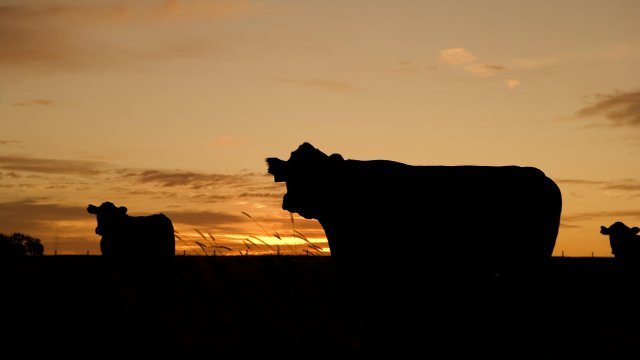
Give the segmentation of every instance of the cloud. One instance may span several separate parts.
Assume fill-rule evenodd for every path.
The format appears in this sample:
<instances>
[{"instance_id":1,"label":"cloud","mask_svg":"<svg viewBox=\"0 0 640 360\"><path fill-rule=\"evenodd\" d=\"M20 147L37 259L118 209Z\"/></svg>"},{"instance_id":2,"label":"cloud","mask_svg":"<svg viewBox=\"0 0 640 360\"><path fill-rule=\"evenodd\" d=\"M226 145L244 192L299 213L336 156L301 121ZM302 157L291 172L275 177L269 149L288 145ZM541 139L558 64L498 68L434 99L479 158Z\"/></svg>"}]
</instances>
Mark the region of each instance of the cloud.
<instances>
[{"instance_id":1,"label":"cloud","mask_svg":"<svg viewBox=\"0 0 640 360\"><path fill-rule=\"evenodd\" d=\"M4 173L0 172L0 179L2 179L4 177L15 179L17 179L21 178L21 176L14 172Z\"/></svg>"},{"instance_id":2,"label":"cloud","mask_svg":"<svg viewBox=\"0 0 640 360\"><path fill-rule=\"evenodd\" d=\"M26 106L52 106L55 102L51 100L45 99L33 99L35 100L31 100L24 102L17 102L12 104L12 105L25 107Z\"/></svg>"},{"instance_id":3,"label":"cloud","mask_svg":"<svg viewBox=\"0 0 640 360\"><path fill-rule=\"evenodd\" d=\"M576 229L583 228L583 226L561 222L560 224L560 228L567 229Z\"/></svg>"},{"instance_id":4,"label":"cloud","mask_svg":"<svg viewBox=\"0 0 640 360\"><path fill-rule=\"evenodd\" d=\"M312 79L298 79L278 78L275 80L279 81L302 86L323 90L339 92L348 92L356 90L357 88L355 85L347 82L335 80L318 78Z\"/></svg>"},{"instance_id":5,"label":"cloud","mask_svg":"<svg viewBox=\"0 0 640 360\"><path fill-rule=\"evenodd\" d=\"M240 198L259 198L278 199L278 200L282 199L283 195L282 193L250 193L246 192L239 195L237 196Z\"/></svg>"},{"instance_id":6,"label":"cloud","mask_svg":"<svg viewBox=\"0 0 640 360\"><path fill-rule=\"evenodd\" d=\"M640 91L633 91L623 92L619 91L612 94L596 94L594 97L595 102L592 104L577 111L575 115L579 118L596 117L604 117L606 125L614 127L631 126L640 126Z\"/></svg>"},{"instance_id":7,"label":"cloud","mask_svg":"<svg viewBox=\"0 0 640 360\"><path fill-rule=\"evenodd\" d=\"M257 174L253 173L227 174L212 174L184 171L145 170L134 172L128 171L122 177L131 179L140 184L154 184L165 187L187 186L193 189L199 189L207 187L236 186L248 185L253 184Z\"/></svg>"},{"instance_id":8,"label":"cloud","mask_svg":"<svg viewBox=\"0 0 640 360\"><path fill-rule=\"evenodd\" d=\"M464 48L452 48L439 51L439 58L440 62L446 64L458 67L461 66L464 71L470 74L481 77L490 77L501 71L507 70L507 67L501 65L491 64L485 64L476 62L476 56Z\"/></svg>"},{"instance_id":9,"label":"cloud","mask_svg":"<svg viewBox=\"0 0 640 360\"><path fill-rule=\"evenodd\" d=\"M40 203L32 199L0 203L0 232L21 232L29 234L34 233L50 233L55 231L54 226L57 221L74 221L81 220L90 221L85 206L74 206L46 203Z\"/></svg>"},{"instance_id":10,"label":"cloud","mask_svg":"<svg viewBox=\"0 0 640 360\"><path fill-rule=\"evenodd\" d=\"M102 172L106 168L110 166L106 163L97 161L64 160L41 158L36 158L20 156L0 156L0 169L27 172L51 174L82 175L96 175Z\"/></svg>"},{"instance_id":11,"label":"cloud","mask_svg":"<svg viewBox=\"0 0 640 360\"><path fill-rule=\"evenodd\" d=\"M475 61L476 57L467 50L463 48L450 48L439 51L439 56L440 62L447 64L456 66L466 64Z\"/></svg>"},{"instance_id":12,"label":"cloud","mask_svg":"<svg viewBox=\"0 0 640 360\"><path fill-rule=\"evenodd\" d=\"M171 30L179 24L207 21L213 19L247 14L257 12L257 7L247 0L175 0L171 1L155 0L135 1L114 0L95 2L79 2L59 1L52 4L19 2L0 6L0 66L74 68L99 65L104 66L132 59L164 56L169 55L182 57L206 52L210 44L191 43L185 53L183 46L177 51L166 44L171 42L164 37L154 43L149 43L148 39L136 36L136 32L129 31L131 26L163 28ZM109 29L128 32L128 42L138 42L139 44L123 48L121 39L109 38ZM189 44L188 40L178 39L175 44Z\"/></svg>"},{"instance_id":13,"label":"cloud","mask_svg":"<svg viewBox=\"0 0 640 360\"><path fill-rule=\"evenodd\" d=\"M512 90L514 89L522 83L518 80L514 79L508 79L504 81L506 82L505 83L508 88Z\"/></svg>"},{"instance_id":14,"label":"cloud","mask_svg":"<svg viewBox=\"0 0 640 360\"><path fill-rule=\"evenodd\" d=\"M47 195L46 190L59 190L82 189L91 193L124 195L142 197L149 199L189 199L201 202L221 202L242 199L256 199L267 200L276 198L276 194L282 191L282 185L274 183L268 175L246 171L228 174L222 174L177 170L139 169L119 168L114 164L97 160L73 160L29 157L25 156L0 156L0 178L11 180L11 185L38 190ZM16 183L15 179L23 179Z\"/></svg>"},{"instance_id":15,"label":"cloud","mask_svg":"<svg viewBox=\"0 0 640 360\"><path fill-rule=\"evenodd\" d=\"M573 179L570 179L560 178L554 180L558 183L576 185L604 185L609 183L610 182L597 180Z\"/></svg>"},{"instance_id":16,"label":"cloud","mask_svg":"<svg viewBox=\"0 0 640 360\"><path fill-rule=\"evenodd\" d=\"M576 222L587 221L595 219L625 219L623 218L632 219L640 219L640 210L624 210L620 211L614 211L592 212L579 213L571 215L565 215L561 218L568 223ZM601 225L607 225L606 223Z\"/></svg>"},{"instance_id":17,"label":"cloud","mask_svg":"<svg viewBox=\"0 0 640 360\"><path fill-rule=\"evenodd\" d=\"M0 146L13 147L19 148L23 148L20 141L16 140L14 140L0 139Z\"/></svg>"},{"instance_id":18,"label":"cloud","mask_svg":"<svg viewBox=\"0 0 640 360\"><path fill-rule=\"evenodd\" d=\"M602 190L616 190L626 192L640 192L640 181L633 179L624 179L607 181L601 180L570 179L556 179L557 182L561 184L592 186L595 186Z\"/></svg>"},{"instance_id":19,"label":"cloud","mask_svg":"<svg viewBox=\"0 0 640 360\"><path fill-rule=\"evenodd\" d=\"M640 182L637 182L633 183L625 183L611 184L604 187L604 189L613 190L629 191L633 192L640 191Z\"/></svg>"},{"instance_id":20,"label":"cloud","mask_svg":"<svg viewBox=\"0 0 640 360\"><path fill-rule=\"evenodd\" d=\"M247 222L246 218L239 215L235 215L222 212L204 211L166 211L165 214L175 223L180 223L203 228L206 227L243 223Z\"/></svg>"},{"instance_id":21,"label":"cloud","mask_svg":"<svg viewBox=\"0 0 640 360\"><path fill-rule=\"evenodd\" d=\"M74 206L45 203L40 203L34 199L26 199L17 201L0 203L0 219L4 220L11 219L29 219L29 221L44 221L67 220L73 220L84 219L87 217L86 206Z\"/></svg>"},{"instance_id":22,"label":"cloud","mask_svg":"<svg viewBox=\"0 0 640 360\"><path fill-rule=\"evenodd\" d=\"M483 77L487 77L492 76L499 71L503 71L506 70L506 67L499 65L477 64L471 64L464 67L464 70L468 73L478 76Z\"/></svg>"}]
</instances>

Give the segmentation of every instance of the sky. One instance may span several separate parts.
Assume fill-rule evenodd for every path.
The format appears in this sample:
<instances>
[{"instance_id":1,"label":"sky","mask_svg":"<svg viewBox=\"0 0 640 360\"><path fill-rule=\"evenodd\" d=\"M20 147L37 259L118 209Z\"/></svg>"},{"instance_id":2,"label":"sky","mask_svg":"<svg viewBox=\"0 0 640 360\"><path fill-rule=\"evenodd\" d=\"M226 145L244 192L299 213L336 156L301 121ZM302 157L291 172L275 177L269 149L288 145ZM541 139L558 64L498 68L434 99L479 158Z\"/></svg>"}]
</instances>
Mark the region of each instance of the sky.
<instances>
[{"instance_id":1,"label":"sky","mask_svg":"<svg viewBox=\"0 0 640 360\"><path fill-rule=\"evenodd\" d=\"M328 154L339 153L347 159L388 159L415 165L517 165L538 167L558 184L563 194L562 222L554 254L569 256L611 256L608 239L599 233L600 226L623 220L628 226L640 226L640 24L640 2L634 0L570 1L346 1L154 0L96 0L78 1L0 0L0 233L22 232L40 238L47 254L99 253L99 236L94 233L96 218L86 212L87 205L109 201L128 208L129 215L168 214L178 232L177 250L188 254L266 252L326 254L329 249L319 224L280 209L285 187L267 174L266 157L286 158L305 140ZM399 244L414 239L390 239Z\"/></svg>"}]
</instances>

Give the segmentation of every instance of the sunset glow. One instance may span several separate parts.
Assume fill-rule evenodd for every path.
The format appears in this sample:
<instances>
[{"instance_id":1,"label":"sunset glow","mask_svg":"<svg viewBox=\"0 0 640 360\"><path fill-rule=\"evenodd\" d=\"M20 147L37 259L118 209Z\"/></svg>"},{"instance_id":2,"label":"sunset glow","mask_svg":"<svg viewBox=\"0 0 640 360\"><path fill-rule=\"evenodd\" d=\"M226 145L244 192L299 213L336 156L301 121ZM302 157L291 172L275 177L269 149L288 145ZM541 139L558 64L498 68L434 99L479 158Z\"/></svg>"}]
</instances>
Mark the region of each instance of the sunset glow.
<instances>
[{"instance_id":1,"label":"sunset glow","mask_svg":"<svg viewBox=\"0 0 640 360\"><path fill-rule=\"evenodd\" d=\"M554 256L611 256L607 237L599 234L600 226L619 221L640 227L640 21L640 1L629 0L541 2L519 1L351 1L147 0L132 2L121 0L58 1L38 0L0 0L0 233L21 232L41 239L47 254L99 253L99 236L94 233L97 219L86 211L87 205L111 201L136 216L162 212L171 218L181 239L176 239L176 252L191 254L290 253L329 254L324 232L318 223L281 210L285 185L267 174L266 157L285 158L306 140L327 154L340 153L346 159L388 159L415 165L507 165L536 166L560 186L563 197L562 221ZM390 239L389 251L405 252L416 241L428 241L427 228L408 223L418 231L414 239Z\"/></svg>"}]
</instances>

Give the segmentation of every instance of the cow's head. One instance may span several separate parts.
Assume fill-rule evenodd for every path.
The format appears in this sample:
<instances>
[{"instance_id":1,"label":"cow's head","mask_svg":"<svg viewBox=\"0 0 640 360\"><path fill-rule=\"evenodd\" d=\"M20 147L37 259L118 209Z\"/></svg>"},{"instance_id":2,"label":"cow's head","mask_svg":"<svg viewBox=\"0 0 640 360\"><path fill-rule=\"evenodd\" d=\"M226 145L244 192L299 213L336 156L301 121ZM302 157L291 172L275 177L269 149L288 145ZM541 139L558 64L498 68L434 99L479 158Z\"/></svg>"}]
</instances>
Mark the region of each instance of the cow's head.
<instances>
[{"instance_id":1,"label":"cow's head","mask_svg":"<svg viewBox=\"0 0 640 360\"><path fill-rule=\"evenodd\" d=\"M331 203L331 198L335 198L340 176L340 169L344 161L341 155L335 154L328 156L310 144L305 142L292 152L288 162L277 158L267 158L268 172L274 176L275 182L286 182L287 190L283 200L283 209L288 211L297 213L308 219L318 219L327 213L326 209Z\"/></svg>"},{"instance_id":2,"label":"cow's head","mask_svg":"<svg viewBox=\"0 0 640 360\"><path fill-rule=\"evenodd\" d=\"M105 202L98 207L94 205L90 204L87 209L88 213L93 214L97 216L97 221L96 234L103 236L108 236L114 233L117 229L123 218L127 216L127 208L123 206L121 207L116 207L112 202Z\"/></svg>"},{"instance_id":3,"label":"cow's head","mask_svg":"<svg viewBox=\"0 0 640 360\"><path fill-rule=\"evenodd\" d=\"M616 222L609 227L601 226L601 234L606 235L615 236L619 236L624 237L637 235L640 231L640 228L636 227L630 228L622 222Z\"/></svg>"}]
</instances>

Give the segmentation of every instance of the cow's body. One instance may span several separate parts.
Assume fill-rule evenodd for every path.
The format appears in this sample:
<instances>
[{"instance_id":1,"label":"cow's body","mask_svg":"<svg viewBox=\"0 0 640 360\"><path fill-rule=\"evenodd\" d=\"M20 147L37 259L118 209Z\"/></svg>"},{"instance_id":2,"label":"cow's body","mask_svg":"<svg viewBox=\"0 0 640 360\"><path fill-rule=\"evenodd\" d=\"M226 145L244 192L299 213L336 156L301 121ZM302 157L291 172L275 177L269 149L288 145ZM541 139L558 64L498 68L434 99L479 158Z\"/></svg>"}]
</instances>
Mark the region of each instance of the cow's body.
<instances>
[{"instance_id":1,"label":"cow's body","mask_svg":"<svg viewBox=\"0 0 640 360\"><path fill-rule=\"evenodd\" d=\"M131 217L126 214L127 209L123 207L115 207L111 202L106 202L99 206L89 205L88 212L97 215L98 226L95 233L102 236L100 244L102 255L113 257L166 257L175 255L175 239L174 230L171 220L163 214L156 214L148 216Z\"/></svg>"},{"instance_id":2,"label":"cow's body","mask_svg":"<svg viewBox=\"0 0 640 360\"><path fill-rule=\"evenodd\" d=\"M270 173L274 175L276 181L287 181L287 191L282 208L320 221L326 233L332 255L344 263L358 263L372 259L408 261L424 260L427 264L448 265L485 264L495 270L515 266L523 268L536 264L551 256L558 231L561 208L561 195L558 186L538 169L525 167L443 166L411 166L393 161L379 160L369 161L343 160L340 155L327 156L307 143L298 148L287 162L272 158L268 159Z\"/></svg>"}]
</instances>

